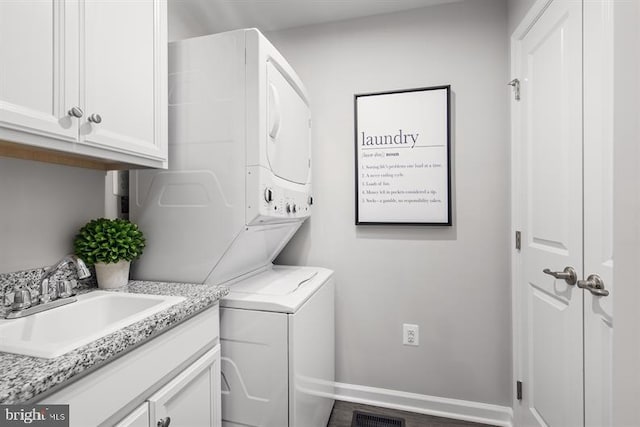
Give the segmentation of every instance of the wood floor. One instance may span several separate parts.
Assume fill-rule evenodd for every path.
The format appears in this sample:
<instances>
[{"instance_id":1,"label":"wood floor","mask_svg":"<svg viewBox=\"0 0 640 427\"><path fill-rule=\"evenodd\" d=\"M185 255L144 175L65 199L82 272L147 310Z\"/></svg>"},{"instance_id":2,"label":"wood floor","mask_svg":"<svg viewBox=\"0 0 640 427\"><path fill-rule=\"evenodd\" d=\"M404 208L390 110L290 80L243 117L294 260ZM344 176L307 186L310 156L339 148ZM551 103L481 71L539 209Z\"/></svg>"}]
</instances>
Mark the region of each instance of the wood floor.
<instances>
[{"instance_id":1,"label":"wood floor","mask_svg":"<svg viewBox=\"0 0 640 427\"><path fill-rule=\"evenodd\" d=\"M340 401L336 401L327 427L351 427L352 417L353 410L357 410L377 414L403 418L405 419L405 427L493 427L488 425L425 415L371 406Z\"/></svg>"}]
</instances>

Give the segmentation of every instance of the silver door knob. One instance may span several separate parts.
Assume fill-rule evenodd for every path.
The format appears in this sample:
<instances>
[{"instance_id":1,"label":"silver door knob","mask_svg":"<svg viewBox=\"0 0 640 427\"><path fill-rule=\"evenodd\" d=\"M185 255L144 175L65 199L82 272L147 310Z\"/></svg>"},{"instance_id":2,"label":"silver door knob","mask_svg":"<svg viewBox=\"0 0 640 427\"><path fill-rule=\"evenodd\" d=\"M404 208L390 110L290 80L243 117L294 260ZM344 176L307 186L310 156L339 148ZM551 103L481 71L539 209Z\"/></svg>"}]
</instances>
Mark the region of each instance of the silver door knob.
<instances>
[{"instance_id":1,"label":"silver door knob","mask_svg":"<svg viewBox=\"0 0 640 427\"><path fill-rule=\"evenodd\" d=\"M88 117L88 121L92 123L97 124L101 123L102 119L100 115L96 113L93 113Z\"/></svg>"},{"instance_id":2,"label":"silver door knob","mask_svg":"<svg viewBox=\"0 0 640 427\"><path fill-rule=\"evenodd\" d=\"M600 276L596 274L593 274L588 276L586 280L579 280L576 285L580 288L588 290L594 295L599 296L609 296L609 291L605 289L604 282Z\"/></svg>"},{"instance_id":3,"label":"silver door knob","mask_svg":"<svg viewBox=\"0 0 640 427\"><path fill-rule=\"evenodd\" d=\"M577 275L575 269L569 266L564 268L563 272L553 271L547 268L543 269L543 273L550 275L557 279L561 279L565 281L568 285L575 285L577 281Z\"/></svg>"},{"instance_id":4,"label":"silver door knob","mask_svg":"<svg viewBox=\"0 0 640 427\"><path fill-rule=\"evenodd\" d=\"M167 416L166 418L160 419L157 423L157 427L169 427L171 422L171 418Z\"/></svg>"},{"instance_id":5,"label":"silver door knob","mask_svg":"<svg viewBox=\"0 0 640 427\"><path fill-rule=\"evenodd\" d=\"M82 109L76 106L74 106L68 111L68 115L72 117L79 118L81 118L83 115L84 114Z\"/></svg>"}]
</instances>

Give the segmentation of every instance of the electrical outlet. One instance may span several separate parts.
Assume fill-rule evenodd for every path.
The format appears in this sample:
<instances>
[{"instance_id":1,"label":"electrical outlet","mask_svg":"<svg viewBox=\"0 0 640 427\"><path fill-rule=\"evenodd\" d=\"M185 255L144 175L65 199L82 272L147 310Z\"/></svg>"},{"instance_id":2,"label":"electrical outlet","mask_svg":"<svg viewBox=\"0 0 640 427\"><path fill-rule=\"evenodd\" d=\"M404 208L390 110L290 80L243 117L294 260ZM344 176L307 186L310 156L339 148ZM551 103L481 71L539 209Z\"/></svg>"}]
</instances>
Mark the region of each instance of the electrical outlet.
<instances>
[{"instance_id":1,"label":"electrical outlet","mask_svg":"<svg viewBox=\"0 0 640 427\"><path fill-rule=\"evenodd\" d=\"M419 344L419 326L414 324L403 324L403 345L418 346Z\"/></svg>"}]
</instances>

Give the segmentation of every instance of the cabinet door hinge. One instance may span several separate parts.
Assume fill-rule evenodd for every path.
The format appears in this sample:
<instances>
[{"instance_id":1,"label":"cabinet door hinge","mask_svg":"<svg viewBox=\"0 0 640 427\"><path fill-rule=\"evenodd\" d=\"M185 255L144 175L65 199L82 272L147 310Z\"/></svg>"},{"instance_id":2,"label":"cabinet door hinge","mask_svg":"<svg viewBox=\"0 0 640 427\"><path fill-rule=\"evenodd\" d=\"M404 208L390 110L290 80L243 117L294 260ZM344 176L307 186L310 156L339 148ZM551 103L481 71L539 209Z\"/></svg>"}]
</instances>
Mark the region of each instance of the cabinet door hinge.
<instances>
[{"instance_id":1,"label":"cabinet door hinge","mask_svg":"<svg viewBox=\"0 0 640 427\"><path fill-rule=\"evenodd\" d=\"M516 396L517 400L522 400L522 381L517 381L516 384Z\"/></svg>"},{"instance_id":2,"label":"cabinet door hinge","mask_svg":"<svg viewBox=\"0 0 640 427\"><path fill-rule=\"evenodd\" d=\"M521 233L520 231L516 231L515 234L515 247L517 250L521 250Z\"/></svg>"},{"instance_id":3,"label":"cabinet door hinge","mask_svg":"<svg viewBox=\"0 0 640 427\"><path fill-rule=\"evenodd\" d=\"M516 101L520 101L520 80L516 78L515 78L508 83L509 86L512 86L514 93L515 99Z\"/></svg>"}]
</instances>

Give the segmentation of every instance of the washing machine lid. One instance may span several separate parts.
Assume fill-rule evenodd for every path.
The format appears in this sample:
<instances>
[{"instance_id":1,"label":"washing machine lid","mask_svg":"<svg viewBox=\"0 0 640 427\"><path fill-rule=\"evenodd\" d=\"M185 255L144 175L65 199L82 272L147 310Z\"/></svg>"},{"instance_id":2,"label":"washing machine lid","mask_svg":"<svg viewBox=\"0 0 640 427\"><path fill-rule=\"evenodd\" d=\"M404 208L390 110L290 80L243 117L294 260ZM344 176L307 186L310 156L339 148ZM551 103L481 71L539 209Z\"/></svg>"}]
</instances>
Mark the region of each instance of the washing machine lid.
<instances>
[{"instance_id":1,"label":"washing machine lid","mask_svg":"<svg viewBox=\"0 0 640 427\"><path fill-rule=\"evenodd\" d=\"M271 269L230 285L230 293L219 302L222 307L286 313L294 313L332 276L333 271L323 268L311 267L274 266Z\"/></svg>"}]
</instances>

